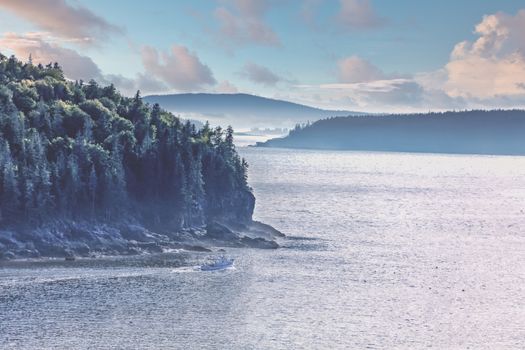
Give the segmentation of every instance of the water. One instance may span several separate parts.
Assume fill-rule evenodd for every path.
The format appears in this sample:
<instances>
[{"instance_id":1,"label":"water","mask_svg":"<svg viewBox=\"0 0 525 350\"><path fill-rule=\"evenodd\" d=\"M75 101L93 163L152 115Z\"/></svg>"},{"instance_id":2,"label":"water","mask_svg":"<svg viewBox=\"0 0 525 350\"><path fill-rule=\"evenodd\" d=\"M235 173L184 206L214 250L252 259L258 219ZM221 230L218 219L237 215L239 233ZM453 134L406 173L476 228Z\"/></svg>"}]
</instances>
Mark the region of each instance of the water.
<instances>
[{"instance_id":1,"label":"water","mask_svg":"<svg viewBox=\"0 0 525 350\"><path fill-rule=\"evenodd\" d=\"M236 269L208 274L191 268L204 259L206 254L167 254L147 257L86 261L12 264L0 269L0 346L9 349L347 349L435 348L440 349L522 349L525 341L525 157L464 156L342 152L295 151L271 149L241 149L250 164L250 180L257 198L256 218L273 225L290 236L277 251L243 249L227 251L236 259Z\"/></svg>"}]
</instances>

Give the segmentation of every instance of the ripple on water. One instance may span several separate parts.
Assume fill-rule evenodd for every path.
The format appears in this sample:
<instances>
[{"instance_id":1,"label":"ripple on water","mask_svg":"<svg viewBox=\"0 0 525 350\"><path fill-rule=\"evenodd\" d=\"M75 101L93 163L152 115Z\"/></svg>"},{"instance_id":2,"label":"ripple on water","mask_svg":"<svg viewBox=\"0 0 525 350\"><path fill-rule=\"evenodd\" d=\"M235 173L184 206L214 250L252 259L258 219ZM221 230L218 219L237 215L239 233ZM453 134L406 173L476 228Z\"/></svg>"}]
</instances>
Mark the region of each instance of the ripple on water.
<instances>
[{"instance_id":1,"label":"ripple on water","mask_svg":"<svg viewBox=\"0 0 525 350\"><path fill-rule=\"evenodd\" d=\"M0 267L0 347L19 349L116 349L257 349L440 348L522 348L525 337L525 266L525 157L459 156L389 153L293 151L273 149L240 149L250 164L250 182L257 198L255 219L274 225L289 236L278 250L229 249L227 253L235 258L235 270L205 273L193 269L205 260L207 254L189 253L90 261L21 263Z\"/></svg>"}]
</instances>

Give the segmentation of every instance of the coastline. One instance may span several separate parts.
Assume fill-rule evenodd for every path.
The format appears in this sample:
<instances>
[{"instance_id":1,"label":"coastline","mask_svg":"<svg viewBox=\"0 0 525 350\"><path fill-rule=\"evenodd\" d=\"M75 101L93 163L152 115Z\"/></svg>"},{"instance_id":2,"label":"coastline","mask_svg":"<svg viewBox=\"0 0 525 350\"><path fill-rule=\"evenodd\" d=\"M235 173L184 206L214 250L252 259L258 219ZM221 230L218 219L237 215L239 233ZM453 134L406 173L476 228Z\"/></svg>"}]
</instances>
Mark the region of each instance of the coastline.
<instances>
[{"instance_id":1,"label":"coastline","mask_svg":"<svg viewBox=\"0 0 525 350\"><path fill-rule=\"evenodd\" d=\"M27 228L15 230L4 229L0 231L0 261L5 260L52 258L70 259L81 258L93 258L103 256L129 256L167 252L180 249L185 251L202 252L211 252L216 248L234 247L242 248L276 249L280 246L277 241L283 234L271 226L257 221L238 222L213 220L206 225L187 228L175 231L169 230L153 231L135 222L122 222L110 224L98 222L80 221L61 221L48 224L32 229Z\"/></svg>"}]
</instances>

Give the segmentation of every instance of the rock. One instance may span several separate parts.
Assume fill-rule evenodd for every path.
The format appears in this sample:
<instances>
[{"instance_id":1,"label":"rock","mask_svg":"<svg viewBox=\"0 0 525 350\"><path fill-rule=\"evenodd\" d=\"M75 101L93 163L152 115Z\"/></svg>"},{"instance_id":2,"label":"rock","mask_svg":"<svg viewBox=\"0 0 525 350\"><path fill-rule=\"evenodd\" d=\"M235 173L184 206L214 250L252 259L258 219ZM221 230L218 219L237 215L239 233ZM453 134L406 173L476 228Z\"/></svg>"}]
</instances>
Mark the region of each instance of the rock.
<instances>
[{"instance_id":1,"label":"rock","mask_svg":"<svg viewBox=\"0 0 525 350\"><path fill-rule=\"evenodd\" d=\"M208 223L206 227L207 236L211 238L225 240L229 240L238 238L238 236L231 230L226 226L215 221Z\"/></svg>"},{"instance_id":2,"label":"rock","mask_svg":"<svg viewBox=\"0 0 525 350\"><path fill-rule=\"evenodd\" d=\"M234 213L228 217L212 220L205 226L200 223L184 229L173 230L167 227L158 227L152 231L129 219L112 223L104 222L56 220L34 229L22 227L5 230L0 230L0 259L55 257L70 260L76 257L89 257L95 255L134 255L144 253L162 253L168 248L179 248L196 252L211 252L208 246L237 247L246 247L268 249L274 249L280 246L273 240L284 235L277 230L270 226L259 222L243 219L235 219Z\"/></svg>"},{"instance_id":3,"label":"rock","mask_svg":"<svg viewBox=\"0 0 525 350\"><path fill-rule=\"evenodd\" d=\"M42 256L49 257L64 257L67 255L66 250L64 247L57 244L50 244L46 242L40 242L37 246L39 251ZM68 243L64 242L67 243L63 245L65 245Z\"/></svg>"},{"instance_id":4,"label":"rock","mask_svg":"<svg viewBox=\"0 0 525 350\"><path fill-rule=\"evenodd\" d=\"M271 226L258 221L252 221L251 225L250 226L251 229L260 230L272 235L272 236L277 237L285 237L285 234L284 234L278 230Z\"/></svg>"},{"instance_id":5,"label":"rock","mask_svg":"<svg viewBox=\"0 0 525 350\"><path fill-rule=\"evenodd\" d=\"M126 225L125 227L121 229L120 233L123 238L127 240L134 240L140 242L154 242L155 238L150 234L149 235L149 231L144 228L140 226L134 225Z\"/></svg>"},{"instance_id":6,"label":"rock","mask_svg":"<svg viewBox=\"0 0 525 350\"><path fill-rule=\"evenodd\" d=\"M8 252L3 252L1 256L0 255L0 259L10 260L15 258L16 257L14 253L10 251L6 251Z\"/></svg>"},{"instance_id":7,"label":"rock","mask_svg":"<svg viewBox=\"0 0 525 350\"><path fill-rule=\"evenodd\" d=\"M75 254L85 257L89 256L90 252L90 250L89 246L85 243L78 243L71 246L72 250L76 253Z\"/></svg>"},{"instance_id":8,"label":"rock","mask_svg":"<svg viewBox=\"0 0 525 350\"><path fill-rule=\"evenodd\" d=\"M161 246L156 242L140 242L136 245L140 248L149 252L161 253L163 250Z\"/></svg>"},{"instance_id":9,"label":"rock","mask_svg":"<svg viewBox=\"0 0 525 350\"><path fill-rule=\"evenodd\" d=\"M140 251L133 247L129 247L124 253L127 255L136 255L140 254Z\"/></svg>"},{"instance_id":10,"label":"rock","mask_svg":"<svg viewBox=\"0 0 525 350\"><path fill-rule=\"evenodd\" d=\"M182 245L182 249L189 250L189 251L202 252L210 252L213 251L209 249L201 246L195 245Z\"/></svg>"},{"instance_id":11,"label":"rock","mask_svg":"<svg viewBox=\"0 0 525 350\"><path fill-rule=\"evenodd\" d=\"M69 231L64 232L64 235L69 238L73 240L92 240L93 238L92 232L88 229L79 225L76 225L72 224Z\"/></svg>"},{"instance_id":12,"label":"rock","mask_svg":"<svg viewBox=\"0 0 525 350\"><path fill-rule=\"evenodd\" d=\"M40 253L35 249L23 249L16 251L16 257L29 258L36 258L40 257Z\"/></svg>"},{"instance_id":13,"label":"rock","mask_svg":"<svg viewBox=\"0 0 525 350\"><path fill-rule=\"evenodd\" d=\"M64 259L66 260L64 261L73 261L75 260L75 256L71 250L68 249L64 251L65 255Z\"/></svg>"},{"instance_id":14,"label":"rock","mask_svg":"<svg viewBox=\"0 0 525 350\"><path fill-rule=\"evenodd\" d=\"M11 238L12 234L10 232L6 231L0 231L0 246L7 246L13 244L13 239Z\"/></svg>"},{"instance_id":15,"label":"rock","mask_svg":"<svg viewBox=\"0 0 525 350\"><path fill-rule=\"evenodd\" d=\"M279 248L279 245L275 241L267 240L263 238L252 238L245 236L240 239L241 243L248 247L254 248L265 249L275 249Z\"/></svg>"}]
</instances>

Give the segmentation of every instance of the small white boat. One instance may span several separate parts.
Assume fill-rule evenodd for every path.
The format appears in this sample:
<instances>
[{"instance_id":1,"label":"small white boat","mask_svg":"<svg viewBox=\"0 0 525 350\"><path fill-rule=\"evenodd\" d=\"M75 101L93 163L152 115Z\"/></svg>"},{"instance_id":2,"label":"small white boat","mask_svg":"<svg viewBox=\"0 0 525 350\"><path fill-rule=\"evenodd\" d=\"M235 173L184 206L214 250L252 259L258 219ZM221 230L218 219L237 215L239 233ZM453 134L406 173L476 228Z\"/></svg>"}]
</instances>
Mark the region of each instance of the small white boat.
<instances>
[{"instance_id":1,"label":"small white boat","mask_svg":"<svg viewBox=\"0 0 525 350\"><path fill-rule=\"evenodd\" d=\"M226 269L233 266L234 260L235 259L229 259L223 256L220 257L220 258L215 261L201 265L200 268L201 271L210 271L221 270Z\"/></svg>"}]
</instances>

